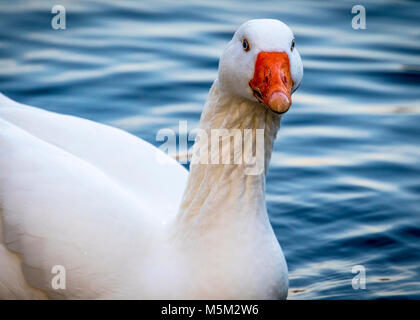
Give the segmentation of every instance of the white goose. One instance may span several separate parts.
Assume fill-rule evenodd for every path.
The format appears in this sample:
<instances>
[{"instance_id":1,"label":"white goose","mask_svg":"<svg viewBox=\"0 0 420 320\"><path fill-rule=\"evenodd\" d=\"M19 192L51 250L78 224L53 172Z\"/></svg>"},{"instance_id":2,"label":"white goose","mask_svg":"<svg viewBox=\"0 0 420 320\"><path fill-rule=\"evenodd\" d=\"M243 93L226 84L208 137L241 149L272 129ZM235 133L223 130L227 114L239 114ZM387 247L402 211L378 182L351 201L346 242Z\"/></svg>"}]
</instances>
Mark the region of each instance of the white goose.
<instances>
[{"instance_id":1,"label":"white goose","mask_svg":"<svg viewBox=\"0 0 420 320\"><path fill-rule=\"evenodd\" d=\"M72 299L152 299L156 298L177 299L269 299L286 298L288 289L287 265L268 219L265 203L265 173L281 118L291 105L291 94L300 84L303 72L300 56L294 45L294 38L290 29L279 20L250 20L239 27L221 57L218 78L213 84L200 121L200 128L205 129L264 129L265 170L259 175L246 174L246 164L192 164L190 173L150 144L121 130L75 117L58 114L20 104L0 95L0 299L41 299L45 298ZM63 266L65 271L65 288L52 286L54 266ZM171 164L162 165L156 159L156 151ZM245 149L253 143L253 139L244 143ZM205 143L199 139L195 146Z\"/></svg>"}]
</instances>

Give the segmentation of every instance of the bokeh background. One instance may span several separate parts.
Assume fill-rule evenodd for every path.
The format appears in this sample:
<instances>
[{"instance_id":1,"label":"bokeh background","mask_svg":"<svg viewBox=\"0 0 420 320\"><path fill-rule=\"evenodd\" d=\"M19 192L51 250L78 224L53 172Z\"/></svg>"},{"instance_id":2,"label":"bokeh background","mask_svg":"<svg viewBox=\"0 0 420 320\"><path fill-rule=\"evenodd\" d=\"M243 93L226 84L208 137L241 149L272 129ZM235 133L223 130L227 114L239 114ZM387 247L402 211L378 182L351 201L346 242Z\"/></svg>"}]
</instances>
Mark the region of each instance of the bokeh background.
<instances>
[{"instance_id":1,"label":"bokeh background","mask_svg":"<svg viewBox=\"0 0 420 320\"><path fill-rule=\"evenodd\" d=\"M155 133L162 128L178 128L178 120L188 120L189 129L196 128L209 87L217 75L218 58L237 27L246 20L254 18L277 18L289 24L296 34L296 47L301 51L305 72L303 83L295 95L293 108L283 117L281 130L276 143L267 184L267 198L269 215L288 262L290 277L289 299L333 299L420 298L420 2L408 1L236 1L231 0L195 1L77 1L15 0L0 2L0 91L18 101L53 111L79 116L122 128L158 146ZM367 30L353 30L351 9L357 3L366 7ZM56 3L66 7L66 30L53 30L51 9ZM353 265L363 265L366 269L366 290L353 290L351 283Z\"/></svg>"}]
</instances>

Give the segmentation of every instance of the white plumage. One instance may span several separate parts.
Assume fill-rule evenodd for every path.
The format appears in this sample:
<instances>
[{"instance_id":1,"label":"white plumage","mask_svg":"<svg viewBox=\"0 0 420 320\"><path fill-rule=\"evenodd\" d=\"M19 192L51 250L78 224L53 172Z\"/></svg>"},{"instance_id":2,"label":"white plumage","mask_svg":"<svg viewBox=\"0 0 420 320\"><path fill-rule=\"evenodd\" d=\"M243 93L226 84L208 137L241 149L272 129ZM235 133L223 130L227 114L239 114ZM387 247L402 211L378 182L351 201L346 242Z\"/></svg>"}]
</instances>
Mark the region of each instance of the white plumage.
<instances>
[{"instance_id":1,"label":"white plumage","mask_svg":"<svg viewBox=\"0 0 420 320\"><path fill-rule=\"evenodd\" d=\"M67 270L80 269L77 275L67 272L70 281L77 276L79 281L88 283L99 279L84 279L91 276L95 278L99 273L111 275L130 259L122 248L128 248L136 243L147 242L148 233L176 214L187 177L187 171L172 159L167 160L173 164L156 165L156 153L160 151L144 141L122 131L86 120L60 115L21 105L2 97L0 111L0 157L1 203L3 223L3 239L8 248L18 253L23 257L25 276L29 277L31 285L38 287L53 297L57 292L51 288L50 281L45 281L45 277L52 278L51 269L53 265L63 265ZM85 289L83 293L70 293L68 297L76 297L80 294L93 297L100 293L92 286L92 293ZM4 268L0 268L0 284L14 279L2 279ZM87 266L93 270L83 275L82 268ZM116 286L109 283L98 283L99 287ZM13 282L6 285L12 291L15 286ZM85 287L80 283L80 291Z\"/></svg>"},{"instance_id":2,"label":"white plumage","mask_svg":"<svg viewBox=\"0 0 420 320\"><path fill-rule=\"evenodd\" d=\"M0 94L0 298L12 299L17 298L100 299L117 298L145 299L156 298L284 298L287 294L287 269L283 255L268 220L265 204L265 173L255 176L245 175L243 165L192 165L190 174L179 164L148 143L121 130L79 118L49 112L19 104ZM265 155L269 159L281 116L273 114L254 100L231 94L216 80L210 92L199 126L206 130L213 128L265 128ZM270 37L266 39L251 39L261 51L268 42L273 49L272 39L276 33L279 39L292 37L290 30L280 22L271 20L254 20L242 26L237 33L261 31L270 26ZM66 269L66 290L54 289L50 283L54 275L51 271L56 264ZM219 69L219 76L234 72L230 70ZM167 159L164 165L157 161L157 156ZM295 62L291 55L291 67L301 61ZM278 50L284 50L281 40ZM253 68L254 58L248 67Z\"/></svg>"}]
</instances>

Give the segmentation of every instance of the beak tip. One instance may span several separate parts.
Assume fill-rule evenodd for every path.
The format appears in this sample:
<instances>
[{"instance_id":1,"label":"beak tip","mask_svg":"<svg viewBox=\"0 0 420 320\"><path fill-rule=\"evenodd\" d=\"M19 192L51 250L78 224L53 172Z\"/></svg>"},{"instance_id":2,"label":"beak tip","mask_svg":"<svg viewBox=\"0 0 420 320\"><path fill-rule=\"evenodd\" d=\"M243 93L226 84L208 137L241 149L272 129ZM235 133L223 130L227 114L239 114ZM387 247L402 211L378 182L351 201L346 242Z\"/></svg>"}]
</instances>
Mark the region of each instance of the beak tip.
<instances>
[{"instance_id":1,"label":"beak tip","mask_svg":"<svg viewBox=\"0 0 420 320\"><path fill-rule=\"evenodd\" d=\"M282 113L286 112L290 108L291 102L291 97L286 94L280 91L276 91L271 94L267 104L270 109L278 113Z\"/></svg>"}]
</instances>

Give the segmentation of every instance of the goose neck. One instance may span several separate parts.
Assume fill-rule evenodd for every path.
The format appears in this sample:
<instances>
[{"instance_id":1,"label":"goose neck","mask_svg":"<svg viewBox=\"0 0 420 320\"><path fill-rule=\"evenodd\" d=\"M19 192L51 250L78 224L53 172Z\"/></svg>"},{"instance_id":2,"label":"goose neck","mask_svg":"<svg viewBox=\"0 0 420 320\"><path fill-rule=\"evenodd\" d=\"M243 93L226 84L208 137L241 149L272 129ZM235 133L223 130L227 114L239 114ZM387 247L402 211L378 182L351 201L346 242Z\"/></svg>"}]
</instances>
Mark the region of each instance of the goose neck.
<instances>
[{"instance_id":1,"label":"goose neck","mask_svg":"<svg viewBox=\"0 0 420 320\"><path fill-rule=\"evenodd\" d=\"M233 221L248 221L258 219L268 223L265 201L265 177L275 138L280 125L280 116L273 113L261 105L239 97L235 97L221 91L217 79L211 89L201 117L191 163L189 177L182 201L176 220L176 224L181 227L187 225L189 230L196 230L190 226L195 224L201 231L205 230L218 229L223 226L232 226Z\"/></svg>"}]
</instances>

